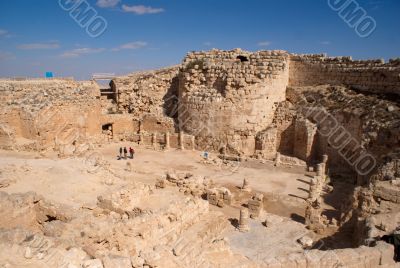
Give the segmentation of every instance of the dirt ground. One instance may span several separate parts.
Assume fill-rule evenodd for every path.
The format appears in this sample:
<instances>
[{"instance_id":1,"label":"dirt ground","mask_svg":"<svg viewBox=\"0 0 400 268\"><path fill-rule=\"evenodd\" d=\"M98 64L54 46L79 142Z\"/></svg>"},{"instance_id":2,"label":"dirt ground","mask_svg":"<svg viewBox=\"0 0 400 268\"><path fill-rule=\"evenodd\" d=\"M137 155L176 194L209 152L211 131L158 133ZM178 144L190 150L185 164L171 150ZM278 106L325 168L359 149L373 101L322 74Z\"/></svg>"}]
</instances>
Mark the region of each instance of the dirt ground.
<instances>
[{"instance_id":1,"label":"dirt ground","mask_svg":"<svg viewBox=\"0 0 400 268\"><path fill-rule=\"evenodd\" d=\"M275 167L270 163L262 163L255 160L251 162L244 162L231 166L206 164L202 163L201 152L186 150L156 151L135 146L135 154L134 159L118 160L118 151L121 146L134 146L129 144L110 144L94 151L81 158L67 159L59 159L56 155L48 154L44 156L36 153L0 151L0 167L2 171L1 177L10 179L14 182L4 190L9 193L34 191L53 201L78 206L84 204L90 205L96 202L96 197L106 191L110 190L110 185L106 185L107 178L92 170L91 163L93 157L101 158L109 163L111 167L123 176L135 181L153 184L168 171L173 170L184 173L188 172L210 178L217 184L234 190L242 184L244 177L248 180L252 189L270 196L266 205L267 211L269 202L275 204L270 207L272 213L288 216L295 211L287 211L298 206L303 208L303 199L307 197L310 178L304 174L303 168L295 168ZM117 189L124 186L126 180L114 178L111 187ZM132 172L124 171L130 162ZM284 202L276 202L282 198Z\"/></svg>"},{"instance_id":2,"label":"dirt ground","mask_svg":"<svg viewBox=\"0 0 400 268\"><path fill-rule=\"evenodd\" d=\"M210 178L218 185L225 186L233 191L242 184L244 177L248 180L252 189L266 194L266 208L269 212L284 216L289 216L294 213L299 213L299 208L304 207L304 199L308 194L308 184L311 178L306 176L303 168L295 168L275 167L270 163L262 163L255 160L244 162L231 166L207 164L202 163L201 152L188 150L156 151L135 146L135 159L118 160L118 151L121 146L134 146L129 144L123 144L112 144L99 148L83 157L70 159L59 159L56 155L48 154L44 156L35 153L0 151L0 167L2 171L1 177L10 179L14 182L8 187L1 190L11 193L34 191L53 201L74 206L93 205L96 201L97 196L106 191L122 188L129 180L146 183L153 184L168 171L172 170L184 173L188 172ZM92 157L100 158L108 162L111 168L119 174L111 182L107 183L108 178L92 169ZM130 163L132 172L126 171L127 163Z\"/></svg>"},{"instance_id":3,"label":"dirt ground","mask_svg":"<svg viewBox=\"0 0 400 268\"><path fill-rule=\"evenodd\" d=\"M169 171L180 173L190 173L194 175L207 177L213 180L216 185L228 188L233 194L235 199L232 205L221 208L210 206L210 210L222 212L232 223L226 236L233 251L253 260L267 258L271 256L283 255L303 250L293 237L310 236L317 240L324 237L312 235L304 226L305 200L308 196L308 190L312 174L306 172L305 167L276 167L270 162L263 163L258 160L249 160L237 164L205 163L199 151L181 150L157 151L126 143L116 143L97 148L80 157L61 159L52 153L45 154L22 152L0 151L0 181L6 179L11 183L0 190L9 193L22 193L31 191L43 196L47 200L77 208L92 208L96 206L98 196L117 191L135 182L153 185ZM254 192L264 193L264 215L256 220L250 219L251 232L245 234L235 232L234 220L238 218L240 208L245 205ZM136 154L133 159L118 159L119 148L133 146ZM244 192L240 190L244 177L248 180L253 193ZM324 206L329 210L334 210L335 197L331 197ZM266 218L272 224L267 228L263 228L263 222ZM181 197L177 197L164 199L168 202ZM103 169L96 166L101 161ZM160 205L161 200L156 200L156 206ZM174 195L174 191L166 191L170 195ZM104 173L104 165L109 170ZM272 246L278 242L279 246ZM144 207L152 204L143 204ZM216 157L211 154L211 159Z\"/></svg>"}]
</instances>

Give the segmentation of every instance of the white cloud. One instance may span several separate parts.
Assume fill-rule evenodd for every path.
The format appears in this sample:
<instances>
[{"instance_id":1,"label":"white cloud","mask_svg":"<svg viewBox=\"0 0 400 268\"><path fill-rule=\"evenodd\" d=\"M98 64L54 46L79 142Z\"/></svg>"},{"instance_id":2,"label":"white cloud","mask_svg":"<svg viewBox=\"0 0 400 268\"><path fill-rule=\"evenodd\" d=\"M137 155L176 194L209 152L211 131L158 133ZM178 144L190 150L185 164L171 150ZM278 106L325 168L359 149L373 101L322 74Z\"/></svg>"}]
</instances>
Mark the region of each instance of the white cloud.
<instances>
[{"instance_id":1,"label":"white cloud","mask_svg":"<svg viewBox=\"0 0 400 268\"><path fill-rule=\"evenodd\" d=\"M149 6L139 5L133 6L123 5L122 7L123 11L128 12L134 13L138 15L151 14L155 14L160 13L166 11L162 8L154 8Z\"/></svg>"},{"instance_id":2,"label":"white cloud","mask_svg":"<svg viewBox=\"0 0 400 268\"><path fill-rule=\"evenodd\" d=\"M98 6L102 8L107 8L114 7L119 4L119 2L122 0L98 0L96 4Z\"/></svg>"},{"instance_id":3,"label":"white cloud","mask_svg":"<svg viewBox=\"0 0 400 268\"><path fill-rule=\"evenodd\" d=\"M208 46L208 47L212 45L212 43L208 41L203 43L204 46Z\"/></svg>"},{"instance_id":4,"label":"white cloud","mask_svg":"<svg viewBox=\"0 0 400 268\"><path fill-rule=\"evenodd\" d=\"M320 44L325 45L329 45L332 43L329 41L321 41Z\"/></svg>"},{"instance_id":5,"label":"white cloud","mask_svg":"<svg viewBox=\"0 0 400 268\"><path fill-rule=\"evenodd\" d=\"M134 41L136 42L132 42L124 44L118 47L112 49L112 51L119 51L125 49L139 49L147 46L147 43L142 41Z\"/></svg>"},{"instance_id":6,"label":"white cloud","mask_svg":"<svg viewBox=\"0 0 400 268\"><path fill-rule=\"evenodd\" d=\"M51 42L43 43L38 43L22 44L16 47L19 49L26 50L31 50L48 49L58 49L60 46L58 42L52 41Z\"/></svg>"},{"instance_id":7,"label":"white cloud","mask_svg":"<svg viewBox=\"0 0 400 268\"><path fill-rule=\"evenodd\" d=\"M257 44L257 45L261 47L265 47L270 46L272 42L268 41L262 41Z\"/></svg>"},{"instance_id":8,"label":"white cloud","mask_svg":"<svg viewBox=\"0 0 400 268\"><path fill-rule=\"evenodd\" d=\"M3 29L0 29L0 37L6 36L8 33L9 32Z\"/></svg>"},{"instance_id":9,"label":"white cloud","mask_svg":"<svg viewBox=\"0 0 400 268\"><path fill-rule=\"evenodd\" d=\"M10 53L11 52L0 51L0 61L12 60L16 58L14 54Z\"/></svg>"},{"instance_id":10,"label":"white cloud","mask_svg":"<svg viewBox=\"0 0 400 268\"><path fill-rule=\"evenodd\" d=\"M106 49L102 48L77 48L79 49L75 49L67 51L60 55L61 57L66 58L71 58L78 57L82 55L98 53L102 52Z\"/></svg>"}]
</instances>

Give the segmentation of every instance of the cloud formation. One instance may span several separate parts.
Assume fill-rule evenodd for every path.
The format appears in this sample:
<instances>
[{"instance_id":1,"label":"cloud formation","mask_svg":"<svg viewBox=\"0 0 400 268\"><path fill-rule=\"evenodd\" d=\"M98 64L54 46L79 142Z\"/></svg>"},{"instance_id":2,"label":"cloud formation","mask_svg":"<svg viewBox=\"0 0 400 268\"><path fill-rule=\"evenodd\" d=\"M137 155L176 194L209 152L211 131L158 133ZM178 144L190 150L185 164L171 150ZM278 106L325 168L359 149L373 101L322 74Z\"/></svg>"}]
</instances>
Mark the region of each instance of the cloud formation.
<instances>
[{"instance_id":1,"label":"cloud formation","mask_svg":"<svg viewBox=\"0 0 400 268\"><path fill-rule=\"evenodd\" d=\"M0 29L0 37L2 37L8 35L8 31L4 30L5 29Z\"/></svg>"},{"instance_id":2,"label":"cloud formation","mask_svg":"<svg viewBox=\"0 0 400 268\"><path fill-rule=\"evenodd\" d=\"M135 14L140 15L151 14L155 14L160 13L166 11L162 8L155 8L148 6L141 5L137 5L133 6L123 5L122 8L124 12L134 13Z\"/></svg>"},{"instance_id":3,"label":"cloud formation","mask_svg":"<svg viewBox=\"0 0 400 268\"><path fill-rule=\"evenodd\" d=\"M265 47L270 46L272 42L268 41L262 41L257 44L257 45L261 47Z\"/></svg>"},{"instance_id":4,"label":"cloud formation","mask_svg":"<svg viewBox=\"0 0 400 268\"><path fill-rule=\"evenodd\" d=\"M147 42L139 41L134 41L136 42L132 42L124 44L118 47L112 49L112 51L119 51L125 49L139 49L147 46Z\"/></svg>"},{"instance_id":5,"label":"cloud formation","mask_svg":"<svg viewBox=\"0 0 400 268\"><path fill-rule=\"evenodd\" d=\"M2 61L11 60L16 58L15 55L9 52L4 51L0 51L0 61Z\"/></svg>"},{"instance_id":6,"label":"cloud formation","mask_svg":"<svg viewBox=\"0 0 400 268\"><path fill-rule=\"evenodd\" d=\"M119 4L119 2L122 0L98 0L96 4L98 7L103 8L107 8L114 7Z\"/></svg>"},{"instance_id":7,"label":"cloud formation","mask_svg":"<svg viewBox=\"0 0 400 268\"><path fill-rule=\"evenodd\" d=\"M67 51L60 55L63 58L73 58L78 57L82 55L98 53L102 52L106 49L102 48L79 48L75 49Z\"/></svg>"},{"instance_id":8,"label":"cloud formation","mask_svg":"<svg viewBox=\"0 0 400 268\"><path fill-rule=\"evenodd\" d=\"M52 49L56 49L60 48L60 46L58 42L53 41L53 42L40 43L36 43L22 44L17 46L18 49L25 50L39 50Z\"/></svg>"}]
</instances>

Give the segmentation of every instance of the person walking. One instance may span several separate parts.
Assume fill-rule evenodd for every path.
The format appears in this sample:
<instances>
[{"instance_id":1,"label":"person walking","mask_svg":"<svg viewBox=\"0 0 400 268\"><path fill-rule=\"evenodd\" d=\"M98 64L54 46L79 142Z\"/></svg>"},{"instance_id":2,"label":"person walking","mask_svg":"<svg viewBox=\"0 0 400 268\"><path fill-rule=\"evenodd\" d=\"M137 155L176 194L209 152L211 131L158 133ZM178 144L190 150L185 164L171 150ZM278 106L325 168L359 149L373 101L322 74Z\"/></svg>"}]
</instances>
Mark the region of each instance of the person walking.
<instances>
[{"instance_id":1,"label":"person walking","mask_svg":"<svg viewBox=\"0 0 400 268\"><path fill-rule=\"evenodd\" d=\"M127 159L127 149L128 148L124 147L124 159Z\"/></svg>"}]
</instances>

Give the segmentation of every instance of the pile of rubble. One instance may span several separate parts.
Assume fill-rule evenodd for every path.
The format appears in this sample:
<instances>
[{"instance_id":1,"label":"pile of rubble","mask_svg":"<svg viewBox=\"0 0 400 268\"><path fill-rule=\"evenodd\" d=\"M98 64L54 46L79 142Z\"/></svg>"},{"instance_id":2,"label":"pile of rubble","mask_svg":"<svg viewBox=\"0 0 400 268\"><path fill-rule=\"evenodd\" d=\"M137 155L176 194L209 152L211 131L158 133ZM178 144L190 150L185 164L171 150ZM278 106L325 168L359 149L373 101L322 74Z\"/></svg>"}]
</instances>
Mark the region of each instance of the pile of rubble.
<instances>
[{"instance_id":1,"label":"pile of rubble","mask_svg":"<svg viewBox=\"0 0 400 268\"><path fill-rule=\"evenodd\" d=\"M168 185L174 186L178 187L180 192L182 192L186 195L191 195L197 197L201 197L215 184L212 180L206 177L201 176L197 176L190 173L185 173L167 172L164 178L158 180L156 184L156 188L164 188Z\"/></svg>"}]
</instances>

